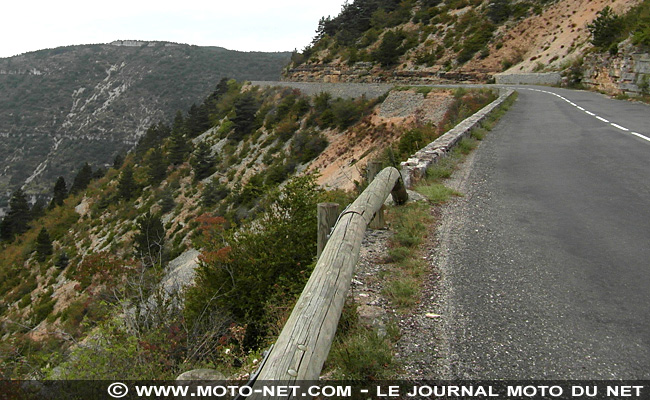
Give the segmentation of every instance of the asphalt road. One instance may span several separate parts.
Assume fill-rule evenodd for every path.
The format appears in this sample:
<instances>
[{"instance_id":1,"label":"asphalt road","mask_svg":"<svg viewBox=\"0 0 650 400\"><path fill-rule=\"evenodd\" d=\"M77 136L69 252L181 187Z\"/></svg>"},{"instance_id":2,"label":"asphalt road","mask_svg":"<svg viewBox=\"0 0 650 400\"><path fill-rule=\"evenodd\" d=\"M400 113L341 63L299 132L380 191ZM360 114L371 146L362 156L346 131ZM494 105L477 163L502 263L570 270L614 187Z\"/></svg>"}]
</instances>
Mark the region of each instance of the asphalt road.
<instances>
[{"instance_id":1,"label":"asphalt road","mask_svg":"<svg viewBox=\"0 0 650 400\"><path fill-rule=\"evenodd\" d=\"M463 216L451 230L447 277L448 292L446 303L449 368L451 378L468 379L650 379L650 106L613 100L595 93L548 88L519 88L519 99L477 150L467 185L468 191L456 212Z\"/></svg>"}]
</instances>

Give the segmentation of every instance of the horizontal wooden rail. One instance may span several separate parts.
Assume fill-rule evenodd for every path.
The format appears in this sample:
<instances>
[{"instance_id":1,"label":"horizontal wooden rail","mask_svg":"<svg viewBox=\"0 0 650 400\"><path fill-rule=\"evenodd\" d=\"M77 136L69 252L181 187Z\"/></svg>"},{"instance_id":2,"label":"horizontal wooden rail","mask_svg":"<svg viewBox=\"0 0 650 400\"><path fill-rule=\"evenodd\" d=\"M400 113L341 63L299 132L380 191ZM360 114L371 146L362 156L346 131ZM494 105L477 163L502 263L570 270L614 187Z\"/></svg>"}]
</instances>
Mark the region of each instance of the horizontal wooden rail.
<instances>
[{"instance_id":1,"label":"horizontal wooden rail","mask_svg":"<svg viewBox=\"0 0 650 400\"><path fill-rule=\"evenodd\" d=\"M324 363L328 355L358 259L362 240L368 224L387 198L390 193L397 204L404 204L408 197L401 181L399 171L391 166L379 173L363 193L339 216L339 220L287 322L257 377L257 381L282 381L290 383L300 380L318 380Z\"/></svg>"}]
</instances>

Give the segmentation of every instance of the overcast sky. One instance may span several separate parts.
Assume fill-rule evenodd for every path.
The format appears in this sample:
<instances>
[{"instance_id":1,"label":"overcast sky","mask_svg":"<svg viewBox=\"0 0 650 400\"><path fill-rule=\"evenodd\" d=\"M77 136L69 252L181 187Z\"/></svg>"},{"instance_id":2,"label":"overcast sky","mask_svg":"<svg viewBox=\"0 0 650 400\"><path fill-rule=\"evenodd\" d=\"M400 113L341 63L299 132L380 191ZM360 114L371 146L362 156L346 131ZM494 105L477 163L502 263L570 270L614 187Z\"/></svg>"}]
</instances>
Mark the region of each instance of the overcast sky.
<instances>
[{"instance_id":1,"label":"overcast sky","mask_svg":"<svg viewBox=\"0 0 650 400\"><path fill-rule=\"evenodd\" d=\"M205 46L216 46L245 51L290 51L295 48L301 50L312 41L320 17L338 15L345 0L319 0L315 1L295 0L156 0L116 0L106 1L56 0L12 1L3 2L0 18L0 57L7 57L31 51L70 45L98 43L106 43L116 40L152 40L176 42Z\"/></svg>"}]
</instances>

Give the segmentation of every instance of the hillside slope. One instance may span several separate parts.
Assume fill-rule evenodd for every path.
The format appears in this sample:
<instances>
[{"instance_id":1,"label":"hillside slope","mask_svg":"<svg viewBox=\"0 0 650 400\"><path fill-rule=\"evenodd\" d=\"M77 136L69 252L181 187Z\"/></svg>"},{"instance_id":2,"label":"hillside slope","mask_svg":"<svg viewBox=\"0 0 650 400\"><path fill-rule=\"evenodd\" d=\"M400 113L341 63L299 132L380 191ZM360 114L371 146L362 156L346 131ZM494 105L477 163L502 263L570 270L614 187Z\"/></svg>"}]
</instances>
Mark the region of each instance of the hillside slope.
<instances>
[{"instance_id":1,"label":"hillside slope","mask_svg":"<svg viewBox=\"0 0 650 400\"><path fill-rule=\"evenodd\" d=\"M184 110L210 93L220 78L227 77L238 79L276 79L289 58L289 53L243 53L216 47L202 47L160 42L117 41L110 44L74 46L38 51L0 60L0 193L0 207L6 205L7 193L23 185L28 194L42 194L50 191L57 176L64 176L69 182L84 161L95 167L110 165L117 154L127 152L150 125L173 115L176 110Z\"/></svg>"},{"instance_id":2,"label":"hillside slope","mask_svg":"<svg viewBox=\"0 0 650 400\"><path fill-rule=\"evenodd\" d=\"M363 169L370 159L397 163L494 98L492 91L442 90L401 88L376 99L335 98L327 92L308 96L293 88L263 87L222 80L202 104L210 104L209 125L203 130L188 130L182 112L171 127L151 126L127 158L74 194L65 193L59 203L39 216L29 218L28 210L15 208L0 226L16 227L21 220L27 225L0 242L0 378L102 379L125 378L124 371L114 369L115 363L130 364L128 379L172 379L184 370L207 365L224 369L249 362L259 355L255 350L272 337L310 273L314 261L316 241L316 202L336 200L344 205L351 195L335 190L326 193L317 185L318 171L323 171L320 183L332 189L362 186ZM194 283L184 296L172 289Z\"/></svg>"},{"instance_id":3,"label":"hillside slope","mask_svg":"<svg viewBox=\"0 0 650 400\"><path fill-rule=\"evenodd\" d=\"M588 26L605 6L611 7L615 13L621 14L638 4L641 0L548 0L528 1L494 0L410 0L399 2L376 0L357 0L346 5L339 16L321 20L314 42L301 53L294 55L292 64L285 73L286 80L340 82L374 82L378 81L436 83L455 81L489 81L495 73L504 71L523 72L561 70L592 48Z\"/></svg>"}]
</instances>

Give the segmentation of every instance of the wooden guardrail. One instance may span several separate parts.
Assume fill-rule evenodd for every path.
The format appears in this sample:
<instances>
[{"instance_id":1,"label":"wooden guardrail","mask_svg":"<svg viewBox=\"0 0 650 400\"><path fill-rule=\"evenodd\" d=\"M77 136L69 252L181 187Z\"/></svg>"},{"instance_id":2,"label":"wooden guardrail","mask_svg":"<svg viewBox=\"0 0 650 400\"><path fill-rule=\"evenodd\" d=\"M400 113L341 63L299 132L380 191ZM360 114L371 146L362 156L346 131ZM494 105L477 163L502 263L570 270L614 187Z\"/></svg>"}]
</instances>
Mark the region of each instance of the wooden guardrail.
<instances>
[{"instance_id":1,"label":"wooden guardrail","mask_svg":"<svg viewBox=\"0 0 650 400\"><path fill-rule=\"evenodd\" d=\"M340 215L337 223L303 291L276 342L256 377L256 381L280 381L291 383L300 380L318 380L321 370L329 352L358 258L362 240L365 231L373 216L381 207L390 193L397 204L403 204L409 199L398 170L389 166L379 173L362 194Z\"/></svg>"}]
</instances>

